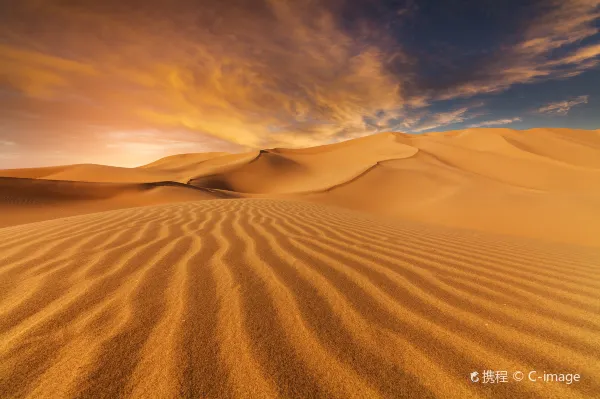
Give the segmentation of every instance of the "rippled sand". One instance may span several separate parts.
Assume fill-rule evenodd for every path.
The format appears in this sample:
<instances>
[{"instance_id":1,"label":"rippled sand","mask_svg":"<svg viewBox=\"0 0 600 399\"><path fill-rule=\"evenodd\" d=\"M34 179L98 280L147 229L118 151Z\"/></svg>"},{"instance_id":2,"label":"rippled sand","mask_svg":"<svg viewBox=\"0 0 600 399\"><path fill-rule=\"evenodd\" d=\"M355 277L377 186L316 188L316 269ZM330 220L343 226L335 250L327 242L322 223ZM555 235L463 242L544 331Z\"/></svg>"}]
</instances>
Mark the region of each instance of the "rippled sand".
<instances>
[{"instance_id":1,"label":"rippled sand","mask_svg":"<svg viewBox=\"0 0 600 399\"><path fill-rule=\"evenodd\" d=\"M59 182L25 174L0 181L3 226L0 230L0 398L67 398L306 398L493 397L594 398L600 390L600 252L594 232L597 162L582 155L598 151L592 138L583 144L579 158L521 161L495 139L448 134L408 145L404 136L381 136L358 141L370 154L350 164L348 151L359 151L352 143L312 150L275 150L243 156L220 155L190 162L178 158L145 168L161 167L161 175L176 169L183 183L143 183ZM469 372L488 370L581 373L581 382L572 384L513 382L493 385L469 382ZM338 150L347 164L324 175ZM484 174L485 162L476 159L483 150L494 167ZM255 192L242 189L252 175L256 181ZM539 145L548 159L555 148ZM577 224L588 213L590 226ZM500 164L513 165L514 171L500 170ZM548 170L556 179L542 178ZM468 150L472 157L455 155ZM203 167L211 173L196 175Z\"/></svg>"}]
</instances>

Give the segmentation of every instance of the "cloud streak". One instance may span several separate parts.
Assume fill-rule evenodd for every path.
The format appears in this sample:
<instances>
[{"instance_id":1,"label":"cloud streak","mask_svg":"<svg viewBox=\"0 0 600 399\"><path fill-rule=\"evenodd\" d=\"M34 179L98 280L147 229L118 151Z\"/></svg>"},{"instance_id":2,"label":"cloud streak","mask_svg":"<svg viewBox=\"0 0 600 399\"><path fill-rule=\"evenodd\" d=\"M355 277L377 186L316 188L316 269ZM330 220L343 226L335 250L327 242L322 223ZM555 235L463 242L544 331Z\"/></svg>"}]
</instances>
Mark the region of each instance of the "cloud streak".
<instances>
[{"instance_id":1,"label":"cloud streak","mask_svg":"<svg viewBox=\"0 0 600 399\"><path fill-rule=\"evenodd\" d=\"M484 127L495 126L511 124L511 123L523 121L521 117L513 117L515 118L511 118L495 120L486 121L474 124L469 125L470 128Z\"/></svg>"},{"instance_id":2,"label":"cloud streak","mask_svg":"<svg viewBox=\"0 0 600 399\"><path fill-rule=\"evenodd\" d=\"M600 0L555 0L543 4L549 11L542 12L528 23L529 27L523 33L524 39L498 50L496 58L490 60L473 73L469 81L456 85L452 85L432 95L440 99L450 99L460 97L469 97L481 94L501 92L517 84L526 84L547 80L574 77L599 65L600 44L590 44L578 46L583 40L591 38L600 33L596 23L600 17Z\"/></svg>"},{"instance_id":3,"label":"cloud streak","mask_svg":"<svg viewBox=\"0 0 600 399\"><path fill-rule=\"evenodd\" d=\"M547 114L560 115L562 116L567 115L571 108L575 106L587 103L589 96L585 95L574 98L571 100L566 100L558 102L550 103L536 110L538 113Z\"/></svg>"},{"instance_id":4,"label":"cloud streak","mask_svg":"<svg viewBox=\"0 0 600 399\"><path fill-rule=\"evenodd\" d=\"M418 133L450 125L461 123L469 119L476 117L478 115L469 115L469 107L464 107L451 111L438 113L434 115L429 118L424 122L415 128L411 129L411 133L412 132Z\"/></svg>"}]
</instances>

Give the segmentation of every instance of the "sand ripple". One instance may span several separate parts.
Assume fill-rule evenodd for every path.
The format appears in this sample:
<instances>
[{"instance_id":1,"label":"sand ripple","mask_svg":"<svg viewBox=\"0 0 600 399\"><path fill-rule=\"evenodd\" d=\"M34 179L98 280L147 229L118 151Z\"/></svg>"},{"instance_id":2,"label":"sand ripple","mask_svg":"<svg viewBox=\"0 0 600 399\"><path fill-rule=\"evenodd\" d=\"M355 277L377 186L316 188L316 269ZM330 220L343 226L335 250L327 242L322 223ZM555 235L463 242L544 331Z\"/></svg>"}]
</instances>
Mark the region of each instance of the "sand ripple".
<instances>
[{"instance_id":1,"label":"sand ripple","mask_svg":"<svg viewBox=\"0 0 600 399\"><path fill-rule=\"evenodd\" d=\"M134 208L78 216L0 229L0 398L102 398L267 398L530 397L597 397L600 387L600 254L597 249L458 230L411 222L383 222L356 212L305 202L258 199L221 199ZM578 384L509 383L492 386L470 383L469 372L483 369L579 372L583 380Z\"/></svg>"}]
</instances>

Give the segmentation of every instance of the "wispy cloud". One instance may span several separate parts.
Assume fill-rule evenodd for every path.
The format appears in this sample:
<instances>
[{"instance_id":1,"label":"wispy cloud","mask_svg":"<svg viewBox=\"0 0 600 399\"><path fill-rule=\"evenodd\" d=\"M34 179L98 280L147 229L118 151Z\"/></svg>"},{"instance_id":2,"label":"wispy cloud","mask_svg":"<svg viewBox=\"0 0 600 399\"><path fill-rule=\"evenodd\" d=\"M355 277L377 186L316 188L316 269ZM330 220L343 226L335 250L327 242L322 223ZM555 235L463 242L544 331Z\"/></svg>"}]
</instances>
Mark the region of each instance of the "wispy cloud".
<instances>
[{"instance_id":1,"label":"wispy cloud","mask_svg":"<svg viewBox=\"0 0 600 399\"><path fill-rule=\"evenodd\" d=\"M466 120L476 117L478 115L468 115L470 108L464 107L452 111L440 113L435 114L429 118L422 124L415 128L410 130L417 133L459 123L463 122Z\"/></svg>"},{"instance_id":2,"label":"wispy cloud","mask_svg":"<svg viewBox=\"0 0 600 399\"><path fill-rule=\"evenodd\" d=\"M587 103L589 97L588 95L584 95L575 98L571 100L566 100L558 102L550 103L536 110L538 113L560 115L567 115L571 108L578 105Z\"/></svg>"},{"instance_id":3,"label":"wispy cloud","mask_svg":"<svg viewBox=\"0 0 600 399\"><path fill-rule=\"evenodd\" d=\"M511 123L523 121L521 117L513 117L515 118L511 118L495 120L486 121L474 124L469 125L470 128L495 126L511 124Z\"/></svg>"},{"instance_id":4,"label":"wispy cloud","mask_svg":"<svg viewBox=\"0 0 600 399\"><path fill-rule=\"evenodd\" d=\"M529 26L523 34L524 39L510 46L505 47L497 51L496 58L477 68L481 69L473 72L471 79L457 85L450 85L444 90L434 95L441 99L449 99L459 97L468 97L480 94L499 92L507 89L514 85L576 76L599 65L600 44L589 44L582 47L573 46L599 33L596 22L600 17L600 0L554 0L544 4L544 10L529 22Z\"/></svg>"}]
</instances>

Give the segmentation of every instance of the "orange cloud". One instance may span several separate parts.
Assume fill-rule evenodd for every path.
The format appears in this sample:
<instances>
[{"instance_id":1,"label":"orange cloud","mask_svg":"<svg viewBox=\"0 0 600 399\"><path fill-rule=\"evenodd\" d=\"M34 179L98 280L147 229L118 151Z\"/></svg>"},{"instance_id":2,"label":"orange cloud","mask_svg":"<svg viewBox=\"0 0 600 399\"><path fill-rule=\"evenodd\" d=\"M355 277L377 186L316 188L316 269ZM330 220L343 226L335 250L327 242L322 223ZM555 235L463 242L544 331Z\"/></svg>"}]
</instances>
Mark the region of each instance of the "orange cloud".
<instances>
[{"instance_id":1,"label":"orange cloud","mask_svg":"<svg viewBox=\"0 0 600 399\"><path fill-rule=\"evenodd\" d=\"M294 145L333 139L344 132L365 129L363 118L392 112L403 106L401 82L385 68L386 55L378 48L356 40L340 29L330 11L312 1L269 0L266 5L272 17L247 18L242 9L207 5L202 12L209 15L213 7L220 18L211 22L206 15L195 15L202 22L205 18L210 27L198 23L181 26L184 22L168 14L158 20L135 9L121 9L118 3L83 7L69 7L53 2L37 2L61 29L40 39L39 48L53 42L64 46L64 53L78 54L78 60L46 56L31 51L17 59L24 68L21 74L14 65L5 73L15 82L13 86L27 95L65 95L53 89L69 87L79 98L85 98L122 115L125 108L131 123L168 128L183 128L210 135L246 146L258 147L276 144ZM0 52L5 58L19 50L5 46ZM311 135L311 139L297 140L302 133ZM278 134L269 134L269 127L277 127ZM117 34L119 39L114 46L109 45ZM51 69L34 69L44 63ZM296 130L298 124L304 124L308 129ZM86 74L84 80L74 74Z\"/></svg>"},{"instance_id":2,"label":"orange cloud","mask_svg":"<svg viewBox=\"0 0 600 399\"><path fill-rule=\"evenodd\" d=\"M150 2L113 0L95 1L21 0L0 14L0 90L8 90L11 96L0 96L0 114L22 112L34 114L37 120L11 120L21 137L0 137L8 141L27 141L32 146L49 139L58 142L67 137L92 153L110 132L162 130L166 141L183 131L244 147L303 146L332 142L393 128L422 131L470 119L473 115L461 109L432 116L422 110L430 101L500 91L516 83L525 83L547 78L573 76L598 64L598 46L588 46L551 59L552 50L563 49L596 33L597 1L582 0L554 1L551 11L532 21L522 41L500 54L498 59L462 84L449 84L445 90L424 90L415 83L419 64L385 28L366 24L353 35L341 26L338 14L343 0L302 0L228 1L154 0ZM137 147L150 148L146 139ZM49 133L33 137L33 130ZM165 146L177 147L178 139Z\"/></svg>"},{"instance_id":3,"label":"orange cloud","mask_svg":"<svg viewBox=\"0 0 600 399\"><path fill-rule=\"evenodd\" d=\"M69 75L93 75L96 71L89 65L33 51L24 50L0 44L0 80L30 96L37 97L49 97L57 90L69 85Z\"/></svg>"}]
</instances>

